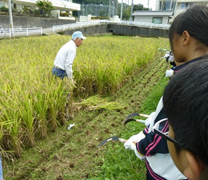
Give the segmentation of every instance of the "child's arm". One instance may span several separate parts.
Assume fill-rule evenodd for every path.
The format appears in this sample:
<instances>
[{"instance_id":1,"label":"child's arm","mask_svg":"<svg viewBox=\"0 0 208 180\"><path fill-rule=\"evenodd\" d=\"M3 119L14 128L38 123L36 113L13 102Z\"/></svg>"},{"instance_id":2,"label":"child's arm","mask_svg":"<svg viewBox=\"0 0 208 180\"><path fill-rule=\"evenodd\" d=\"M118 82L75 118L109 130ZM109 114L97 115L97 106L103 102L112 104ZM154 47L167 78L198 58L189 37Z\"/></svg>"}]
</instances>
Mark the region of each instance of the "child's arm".
<instances>
[{"instance_id":1,"label":"child's arm","mask_svg":"<svg viewBox=\"0 0 208 180\"><path fill-rule=\"evenodd\" d=\"M136 144L136 148L138 152L138 153L143 154L145 156L151 156L157 153L168 153L167 141L163 138L152 132L148 133L148 128L146 128L143 132L145 135L145 137L138 142Z\"/></svg>"},{"instance_id":2,"label":"child's arm","mask_svg":"<svg viewBox=\"0 0 208 180\"><path fill-rule=\"evenodd\" d=\"M144 138L145 136L142 131L138 134L136 135L134 135L124 143L124 147L127 149L130 149L134 151L136 155L139 159L144 160L145 158L145 156L137 151L136 146L136 142L137 142Z\"/></svg>"},{"instance_id":3,"label":"child's arm","mask_svg":"<svg viewBox=\"0 0 208 180\"><path fill-rule=\"evenodd\" d=\"M152 131L153 125L158 121L166 117L164 109L159 103L158 106L162 108L157 108L154 119L154 120L153 124L152 121L149 126L145 129L143 131L144 135L145 133L145 138L136 143L136 147L138 152L145 155L146 156L151 156L157 153L168 153L167 141L163 138L160 136L159 136ZM165 128L164 126L163 132L167 132L169 129L168 124Z\"/></svg>"},{"instance_id":4,"label":"child's arm","mask_svg":"<svg viewBox=\"0 0 208 180\"><path fill-rule=\"evenodd\" d=\"M156 134L152 132L152 129L154 125L157 121L166 117L165 112L163 107L162 98L161 98L159 102L155 112L150 114L150 120L148 124L149 124L143 131L143 138L138 139L135 144L136 146L136 151L140 154L144 155L145 156L151 156L157 153L168 153L168 149L166 140ZM168 127L166 130L168 131Z\"/></svg>"},{"instance_id":5,"label":"child's arm","mask_svg":"<svg viewBox=\"0 0 208 180\"><path fill-rule=\"evenodd\" d=\"M134 150L134 151L136 155L139 159L144 160L145 158L144 154L143 154L137 150L136 145L138 142L145 138L145 137L147 133L144 134L144 133L142 130L139 134L135 135L133 135L129 140L128 139L126 143L124 143L124 147L127 149L129 149ZM151 113L147 119L146 118L145 124L147 127L151 124L154 123L155 116L155 112Z\"/></svg>"}]
</instances>

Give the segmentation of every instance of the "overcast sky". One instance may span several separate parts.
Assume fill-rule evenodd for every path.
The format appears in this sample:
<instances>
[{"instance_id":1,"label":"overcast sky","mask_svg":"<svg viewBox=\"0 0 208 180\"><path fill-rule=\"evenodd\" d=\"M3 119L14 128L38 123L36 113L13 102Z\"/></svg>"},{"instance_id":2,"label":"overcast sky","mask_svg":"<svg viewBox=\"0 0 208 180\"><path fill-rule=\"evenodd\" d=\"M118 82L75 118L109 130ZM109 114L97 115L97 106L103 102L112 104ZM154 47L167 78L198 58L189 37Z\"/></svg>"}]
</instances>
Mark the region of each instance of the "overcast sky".
<instances>
[{"instance_id":1,"label":"overcast sky","mask_svg":"<svg viewBox=\"0 0 208 180\"><path fill-rule=\"evenodd\" d=\"M148 7L148 0L133 0L133 4L142 4L145 6L143 7ZM153 9L151 10L155 10L155 6L156 0L149 0L149 7ZM123 0L123 3L127 3L131 4L132 2L132 0ZM121 2L121 0L117 0L120 2Z\"/></svg>"}]
</instances>

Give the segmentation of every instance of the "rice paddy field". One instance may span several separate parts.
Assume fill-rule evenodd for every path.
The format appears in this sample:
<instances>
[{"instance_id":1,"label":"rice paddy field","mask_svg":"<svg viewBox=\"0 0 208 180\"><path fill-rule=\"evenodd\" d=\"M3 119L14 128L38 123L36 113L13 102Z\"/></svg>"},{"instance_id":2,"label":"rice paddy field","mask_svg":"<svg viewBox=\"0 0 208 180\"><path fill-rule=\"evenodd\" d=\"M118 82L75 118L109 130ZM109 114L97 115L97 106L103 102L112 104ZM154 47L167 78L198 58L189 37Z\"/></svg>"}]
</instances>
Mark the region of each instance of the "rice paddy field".
<instances>
[{"instance_id":1,"label":"rice paddy field","mask_svg":"<svg viewBox=\"0 0 208 180\"><path fill-rule=\"evenodd\" d=\"M121 136L127 139L144 128L143 124L133 122L124 127L122 123L126 116L133 112L151 113L155 108L165 86L168 80L164 76L167 65L162 58L166 52L157 50L162 48L169 49L168 39L162 38L154 38L119 36L99 36L87 37L82 46L77 49L77 56L73 64L74 78L77 87L72 87L67 79L62 80L52 77L51 72L55 56L62 45L70 40L70 36L51 35L51 36L17 38L0 40L0 84L0 140L1 154L3 161L4 178L9 180L43 179L58 180L67 179L71 180L88 179L94 180L133 179L145 179L145 171L144 162L137 159L133 152L124 148L122 142L110 142L99 148L96 146L103 140L114 135ZM70 111L74 116L73 120L67 118L65 106L68 93L71 92ZM75 124L74 128L67 130L69 124Z\"/></svg>"}]
</instances>

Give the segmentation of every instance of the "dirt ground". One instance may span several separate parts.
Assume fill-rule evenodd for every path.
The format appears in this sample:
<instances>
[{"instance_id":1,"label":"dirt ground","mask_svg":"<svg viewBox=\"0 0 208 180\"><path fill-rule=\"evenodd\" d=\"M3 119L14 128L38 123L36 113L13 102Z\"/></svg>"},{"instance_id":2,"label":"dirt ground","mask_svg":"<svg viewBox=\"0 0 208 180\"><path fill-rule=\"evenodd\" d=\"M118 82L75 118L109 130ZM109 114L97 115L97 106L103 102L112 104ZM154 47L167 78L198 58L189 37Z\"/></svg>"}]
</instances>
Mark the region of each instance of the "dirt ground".
<instances>
[{"instance_id":1,"label":"dirt ground","mask_svg":"<svg viewBox=\"0 0 208 180\"><path fill-rule=\"evenodd\" d=\"M25 180L29 179L48 180L64 180L62 179L79 180L89 177L89 173L92 177L94 167L102 165L101 159L104 153L98 149L97 146L101 141L113 135L117 135L123 127L122 122L126 116L133 112L137 112L141 106L142 103L148 94L151 87L156 85L159 79L164 75L166 67L165 60L162 60L158 57L150 63L133 77L134 78L119 91L110 97L113 102L117 100L125 102L128 106L121 110L96 110L92 111L87 109L83 109L78 112L73 120L69 120L65 125L59 127L57 131L52 133L44 140L38 142L34 148L24 150L21 158L12 162L3 162L4 172L4 178L7 180ZM70 130L67 129L68 125L75 123L75 126Z\"/></svg>"}]
</instances>

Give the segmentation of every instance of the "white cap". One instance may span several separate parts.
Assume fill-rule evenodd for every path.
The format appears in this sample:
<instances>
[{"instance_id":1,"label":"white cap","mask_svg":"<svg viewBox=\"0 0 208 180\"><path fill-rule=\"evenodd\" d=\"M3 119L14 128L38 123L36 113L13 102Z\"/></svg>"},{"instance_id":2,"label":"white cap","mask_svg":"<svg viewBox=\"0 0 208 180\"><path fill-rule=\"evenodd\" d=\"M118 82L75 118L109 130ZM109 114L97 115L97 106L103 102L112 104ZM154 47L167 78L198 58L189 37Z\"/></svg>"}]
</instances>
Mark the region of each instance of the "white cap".
<instances>
[{"instance_id":1,"label":"white cap","mask_svg":"<svg viewBox=\"0 0 208 180\"><path fill-rule=\"evenodd\" d=\"M74 41L77 37L81 39L86 39L86 37L84 37L81 31L76 31L72 34L72 38Z\"/></svg>"}]
</instances>

